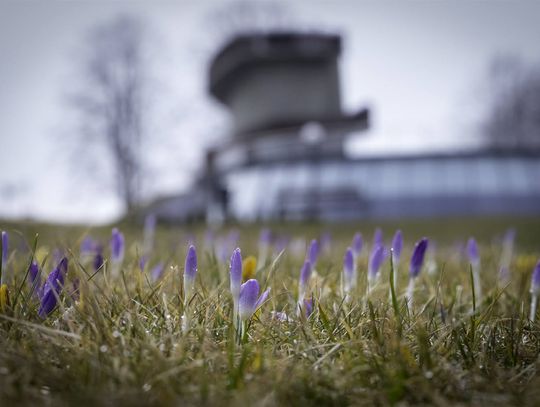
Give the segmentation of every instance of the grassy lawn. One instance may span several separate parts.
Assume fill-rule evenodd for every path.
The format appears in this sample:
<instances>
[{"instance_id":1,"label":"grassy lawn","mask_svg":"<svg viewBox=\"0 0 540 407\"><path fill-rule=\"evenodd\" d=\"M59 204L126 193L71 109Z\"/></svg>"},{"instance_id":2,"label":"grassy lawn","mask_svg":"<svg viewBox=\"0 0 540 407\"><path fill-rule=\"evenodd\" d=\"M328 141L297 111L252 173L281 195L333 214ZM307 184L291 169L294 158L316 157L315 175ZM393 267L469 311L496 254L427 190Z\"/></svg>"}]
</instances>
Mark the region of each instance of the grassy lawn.
<instances>
[{"instance_id":1,"label":"grassy lawn","mask_svg":"<svg viewBox=\"0 0 540 407\"><path fill-rule=\"evenodd\" d=\"M245 336L237 338L229 282L229 259L235 246L241 248L243 258L260 255L259 225L233 225L216 231L211 238L202 225L157 227L153 247L141 271L144 248L142 225L118 224L125 237L125 257L117 274L113 269L109 247L111 227L94 228L1 222L0 227L9 233L9 255L4 277L11 299L0 314L0 405L191 405L386 405L395 404L538 405L540 401L540 324L529 320L531 274L540 256L540 218L475 218L467 219L418 220L337 224L276 224L268 226L286 248L280 255L271 247L265 264L258 263L255 277L263 289L272 288L268 299L246 324ZM404 246L400 264L393 269L398 275L393 297L390 293L390 256L385 259L372 292L366 297L368 263L375 227L380 225L387 247L396 228L403 230ZM38 315L41 300L35 285L28 283L27 269L33 259L39 263L43 282L64 255L68 261L67 272L54 309L44 317ZM341 287L344 254L356 231L362 232L365 246L357 260L359 282L345 302ZM305 295L313 300L313 313L297 312L299 277L309 241L318 238L321 250ZM425 235L431 240L424 266L416 282L414 300L409 307L404 297L409 279L409 263L415 242ZM463 247L471 235L477 239L480 253L482 297L473 297L472 272ZM517 230L509 281L498 278L503 235L510 226ZM193 295L184 299L183 273L188 241L197 249L198 269ZM103 264L95 268L95 256L81 256L80 245L88 235L103 245ZM152 276L160 262L164 270L158 278ZM182 330L182 315L190 320L186 329Z\"/></svg>"}]
</instances>

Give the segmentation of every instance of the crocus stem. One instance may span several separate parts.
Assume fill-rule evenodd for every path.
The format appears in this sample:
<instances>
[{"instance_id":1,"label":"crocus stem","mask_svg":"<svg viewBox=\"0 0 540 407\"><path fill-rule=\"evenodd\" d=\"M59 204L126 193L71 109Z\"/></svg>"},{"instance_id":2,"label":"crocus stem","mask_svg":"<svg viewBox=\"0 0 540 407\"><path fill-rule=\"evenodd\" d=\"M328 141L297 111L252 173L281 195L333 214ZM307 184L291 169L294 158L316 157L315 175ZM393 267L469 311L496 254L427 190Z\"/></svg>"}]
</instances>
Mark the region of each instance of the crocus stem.
<instances>
[{"instance_id":1,"label":"crocus stem","mask_svg":"<svg viewBox=\"0 0 540 407\"><path fill-rule=\"evenodd\" d=\"M366 287L366 293L364 299L364 311L367 311L368 307L368 303L371 291L371 284L369 280L368 279L368 283Z\"/></svg>"},{"instance_id":2,"label":"crocus stem","mask_svg":"<svg viewBox=\"0 0 540 407\"><path fill-rule=\"evenodd\" d=\"M185 333L188 331L189 327L189 319L187 310L185 310L183 315L182 316L182 332Z\"/></svg>"},{"instance_id":3,"label":"crocus stem","mask_svg":"<svg viewBox=\"0 0 540 407\"><path fill-rule=\"evenodd\" d=\"M530 319L531 323L535 321L536 312L537 308L537 302L538 298L537 295L533 294L531 300Z\"/></svg>"},{"instance_id":4,"label":"crocus stem","mask_svg":"<svg viewBox=\"0 0 540 407\"><path fill-rule=\"evenodd\" d=\"M118 274L119 276L120 268L120 264L113 261L111 269L111 273L110 273L113 278L117 278Z\"/></svg>"},{"instance_id":5,"label":"crocus stem","mask_svg":"<svg viewBox=\"0 0 540 407\"><path fill-rule=\"evenodd\" d=\"M397 262L393 262L393 279L394 289L397 290L397 284L398 272L399 268L397 264Z\"/></svg>"},{"instance_id":6,"label":"crocus stem","mask_svg":"<svg viewBox=\"0 0 540 407\"><path fill-rule=\"evenodd\" d=\"M479 270L476 266L473 270L473 277L475 292L475 299L477 304L481 302L481 298L482 294L480 278Z\"/></svg>"},{"instance_id":7,"label":"crocus stem","mask_svg":"<svg viewBox=\"0 0 540 407\"><path fill-rule=\"evenodd\" d=\"M233 299L233 323L235 328L238 328L238 299Z\"/></svg>"},{"instance_id":8,"label":"crocus stem","mask_svg":"<svg viewBox=\"0 0 540 407\"><path fill-rule=\"evenodd\" d=\"M393 283L395 292L397 293L397 271L398 271L396 266L394 262L393 264ZM392 289L393 288L389 287L389 301L391 304L392 300Z\"/></svg>"},{"instance_id":9,"label":"crocus stem","mask_svg":"<svg viewBox=\"0 0 540 407\"><path fill-rule=\"evenodd\" d=\"M246 327L246 323L245 321L241 321L237 320L240 318L235 318L237 327L235 330L236 336L236 341L237 345L241 345L243 341L245 335Z\"/></svg>"},{"instance_id":10,"label":"crocus stem","mask_svg":"<svg viewBox=\"0 0 540 407\"><path fill-rule=\"evenodd\" d=\"M187 296L184 300L184 310L183 314L181 318L182 322L182 332L185 333L188 331L190 325L189 316L188 304L189 304L188 298Z\"/></svg>"},{"instance_id":11,"label":"crocus stem","mask_svg":"<svg viewBox=\"0 0 540 407\"><path fill-rule=\"evenodd\" d=\"M406 298L408 308L411 309L413 305L413 299L415 284L415 278L411 278L410 277L409 282L407 289Z\"/></svg>"}]
</instances>

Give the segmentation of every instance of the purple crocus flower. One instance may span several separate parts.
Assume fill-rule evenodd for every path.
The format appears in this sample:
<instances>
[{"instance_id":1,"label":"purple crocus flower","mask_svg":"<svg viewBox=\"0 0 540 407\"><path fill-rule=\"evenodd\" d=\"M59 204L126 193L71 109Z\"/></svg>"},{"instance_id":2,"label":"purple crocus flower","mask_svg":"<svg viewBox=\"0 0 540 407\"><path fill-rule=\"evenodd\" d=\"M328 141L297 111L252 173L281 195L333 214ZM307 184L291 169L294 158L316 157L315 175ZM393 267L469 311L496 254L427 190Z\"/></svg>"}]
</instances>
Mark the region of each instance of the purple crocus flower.
<instances>
[{"instance_id":1,"label":"purple crocus flower","mask_svg":"<svg viewBox=\"0 0 540 407\"><path fill-rule=\"evenodd\" d=\"M250 279L241 285L239 299L239 316L242 321L248 320L267 299L270 293L270 289L266 290L259 298L259 293L260 289L259 284L256 279Z\"/></svg>"},{"instance_id":2,"label":"purple crocus flower","mask_svg":"<svg viewBox=\"0 0 540 407\"><path fill-rule=\"evenodd\" d=\"M2 230L1 235L2 250L1 257L1 264L2 272L0 275L2 278L2 283L4 282L4 278L5 272L7 266L8 256L9 236L7 232Z\"/></svg>"},{"instance_id":3,"label":"purple crocus flower","mask_svg":"<svg viewBox=\"0 0 540 407\"><path fill-rule=\"evenodd\" d=\"M185 301L189 301L190 298L194 289L196 275L197 273L197 257L195 247L192 245L190 245L187 252L185 261L184 276L184 297Z\"/></svg>"},{"instance_id":4,"label":"purple crocus flower","mask_svg":"<svg viewBox=\"0 0 540 407\"><path fill-rule=\"evenodd\" d=\"M538 261L534 269L532 274L531 285L531 293L538 295L540 294L540 261Z\"/></svg>"},{"instance_id":5,"label":"purple crocus flower","mask_svg":"<svg viewBox=\"0 0 540 407\"><path fill-rule=\"evenodd\" d=\"M474 285L475 297L477 301L481 301L482 292L481 288L480 271L480 258L477 244L475 239L471 237L468 241L466 249L468 258L470 263L472 267Z\"/></svg>"},{"instance_id":6,"label":"purple crocus flower","mask_svg":"<svg viewBox=\"0 0 540 407\"><path fill-rule=\"evenodd\" d=\"M417 242L414 248L410 263L410 268L409 273L411 278L416 278L419 274L421 270L423 263L426 251L428 244L428 238L423 238Z\"/></svg>"},{"instance_id":7,"label":"purple crocus flower","mask_svg":"<svg viewBox=\"0 0 540 407\"><path fill-rule=\"evenodd\" d=\"M313 298L308 298L310 299L304 299L303 304L304 302L304 310L306 318L310 318L309 317L313 312Z\"/></svg>"},{"instance_id":8,"label":"purple crocus flower","mask_svg":"<svg viewBox=\"0 0 540 407\"><path fill-rule=\"evenodd\" d=\"M321 235L320 239L320 243L321 249L325 253L330 251L332 239L331 235L329 232L325 232Z\"/></svg>"},{"instance_id":9,"label":"purple crocus flower","mask_svg":"<svg viewBox=\"0 0 540 407\"><path fill-rule=\"evenodd\" d=\"M318 256L319 252L319 245L316 239L313 239L310 244L310 246L308 250L307 259L311 265L312 268L314 268L317 261Z\"/></svg>"},{"instance_id":10,"label":"purple crocus flower","mask_svg":"<svg viewBox=\"0 0 540 407\"><path fill-rule=\"evenodd\" d=\"M513 245L515 239L516 233L515 229L511 228L505 232L503 239L503 244L511 244Z\"/></svg>"},{"instance_id":11,"label":"purple crocus flower","mask_svg":"<svg viewBox=\"0 0 540 407\"><path fill-rule=\"evenodd\" d=\"M147 255L142 255L139 260L139 267L142 272L144 271L146 266L149 259L149 256Z\"/></svg>"},{"instance_id":12,"label":"purple crocus flower","mask_svg":"<svg viewBox=\"0 0 540 407\"><path fill-rule=\"evenodd\" d=\"M36 261L32 261L32 262L29 267L28 274L29 281L32 285L39 277L39 267Z\"/></svg>"},{"instance_id":13,"label":"purple crocus flower","mask_svg":"<svg viewBox=\"0 0 540 407\"><path fill-rule=\"evenodd\" d=\"M272 235L271 230L267 228L263 228L260 232L259 240L259 244L262 246L269 246L271 243L272 239Z\"/></svg>"},{"instance_id":14,"label":"purple crocus flower","mask_svg":"<svg viewBox=\"0 0 540 407\"><path fill-rule=\"evenodd\" d=\"M112 231L110 243L111 257L112 262L118 264L122 263L124 258L125 246L124 236L117 228L113 228Z\"/></svg>"},{"instance_id":15,"label":"purple crocus flower","mask_svg":"<svg viewBox=\"0 0 540 407\"><path fill-rule=\"evenodd\" d=\"M359 256L363 247L363 240L362 236L360 232L356 232L354 236L352 242L351 248L356 259Z\"/></svg>"},{"instance_id":16,"label":"purple crocus flower","mask_svg":"<svg viewBox=\"0 0 540 407\"><path fill-rule=\"evenodd\" d=\"M241 251L238 247L233 252L230 261L230 289L233 299L233 310L234 320L235 325L238 313L238 306L242 280L242 260Z\"/></svg>"},{"instance_id":17,"label":"purple crocus flower","mask_svg":"<svg viewBox=\"0 0 540 407\"><path fill-rule=\"evenodd\" d=\"M395 266L399 261L401 254L403 246L403 238L401 230L397 230L394 235L392 242L392 244L393 262Z\"/></svg>"},{"instance_id":18,"label":"purple crocus flower","mask_svg":"<svg viewBox=\"0 0 540 407\"><path fill-rule=\"evenodd\" d=\"M242 277L242 261L241 250L237 247L233 252L230 261L230 288L233 296L237 296L239 293Z\"/></svg>"},{"instance_id":19,"label":"purple crocus flower","mask_svg":"<svg viewBox=\"0 0 540 407\"><path fill-rule=\"evenodd\" d=\"M532 274L531 285L531 298L530 321L534 322L536 314L537 304L538 300L538 296L540 293L540 261L538 261L534 269Z\"/></svg>"},{"instance_id":20,"label":"purple crocus flower","mask_svg":"<svg viewBox=\"0 0 540 407\"><path fill-rule=\"evenodd\" d=\"M32 261L32 262L29 267L28 272L28 282L30 286L34 291L34 292L38 297L39 298L40 297L41 281L39 266L36 261Z\"/></svg>"},{"instance_id":21,"label":"purple crocus flower","mask_svg":"<svg viewBox=\"0 0 540 407\"><path fill-rule=\"evenodd\" d=\"M287 236L280 236L276 238L274 246L274 251L275 255L279 254L280 253L287 248L288 245L290 240Z\"/></svg>"},{"instance_id":22,"label":"purple crocus flower","mask_svg":"<svg viewBox=\"0 0 540 407\"><path fill-rule=\"evenodd\" d=\"M346 251L344 256L343 263L343 285L342 289L344 295L348 295L349 293L354 287L356 285L354 269L354 257L352 249L349 247Z\"/></svg>"},{"instance_id":23,"label":"purple crocus flower","mask_svg":"<svg viewBox=\"0 0 540 407\"><path fill-rule=\"evenodd\" d=\"M38 313L41 318L46 318L53 310L57 304L57 298L63 286L65 275L67 272L68 262L67 258L64 257L53 271L49 275L43 287L40 307Z\"/></svg>"},{"instance_id":24,"label":"purple crocus flower","mask_svg":"<svg viewBox=\"0 0 540 407\"><path fill-rule=\"evenodd\" d=\"M150 274L153 282L155 282L159 280L162 277L164 269L164 263L162 262L160 262L154 266L150 271Z\"/></svg>"},{"instance_id":25,"label":"purple crocus flower","mask_svg":"<svg viewBox=\"0 0 540 407\"><path fill-rule=\"evenodd\" d=\"M502 241L502 248L500 260L499 273L499 280L504 284L508 283L510 279L510 268L512 257L514 245L515 236L516 234L515 229L508 229L505 234Z\"/></svg>"},{"instance_id":26,"label":"purple crocus flower","mask_svg":"<svg viewBox=\"0 0 540 407\"><path fill-rule=\"evenodd\" d=\"M101 246L99 246L96 251L93 264L94 266L94 270L98 270L102 267L104 263L104 259L102 254L102 250Z\"/></svg>"},{"instance_id":27,"label":"purple crocus flower","mask_svg":"<svg viewBox=\"0 0 540 407\"><path fill-rule=\"evenodd\" d=\"M385 254L385 250L384 246L380 245L374 247L371 253L368 269L368 280L373 281L376 279L379 273L379 270L384 260Z\"/></svg>"},{"instance_id":28,"label":"purple crocus flower","mask_svg":"<svg viewBox=\"0 0 540 407\"><path fill-rule=\"evenodd\" d=\"M97 242L91 237L90 236L86 236L82 241L80 245L80 256L81 262L86 263L92 261L94 257L96 249L98 246Z\"/></svg>"},{"instance_id":29,"label":"purple crocus flower","mask_svg":"<svg viewBox=\"0 0 540 407\"><path fill-rule=\"evenodd\" d=\"M480 261L479 252L476 240L472 237L468 239L466 250L469 261L473 266L474 267L478 265Z\"/></svg>"},{"instance_id":30,"label":"purple crocus flower","mask_svg":"<svg viewBox=\"0 0 540 407\"><path fill-rule=\"evenodd\" d=\"M93 253L95 250L96 244L92 237L88 236L86 236L82 241L80 245L80 254L82 255L90 253Z\"/></svg>"},{"instance_id":31,"label":"purple crocus flower","mask_svg":"<svg viewBox=\"0 0 540 407\"><path fill-rule=\"evenodd\" d=\"M383 233L381 229L380 228L376 228L374 232L374 234L373 243L374 247L380 246L384 246L383 235Z\"/></svg>"},{"instance_id":32,"label":"purple crocus flower","mask_svg":"<svg viewBox=\"0 0 540 407\"><path fill-rule=\"evenodd\" d=\"M143 254L148 255L152 250L154 242L154 238L157 219L155 214L151 213L146 216L144 221Z\"/></svg>"},{"instance_id":33,"label":"purple crocus flower","mask_svg":"<svg viewBox=\"0 0 540 407\"><path fill-rule=\"evenodd\" d=\"M259 255L258 264L264 265L268 257L269 251L271 245L272 239L272 235L270 229L265 228L261 230L259 240Z\"/></svg>"},{"instance_id":34,"label":"purple crocus flower","mask_svg":"<svg viewBox=\"0 0 540 407\"><path fill-rule=\"evenodd\" d=\"M306 260L303 265L300 272L299 287L299 291L301 292L305 292L310 280L312 271L312 267L309 261L307 260Z\"/></svg>"}]
</instances>

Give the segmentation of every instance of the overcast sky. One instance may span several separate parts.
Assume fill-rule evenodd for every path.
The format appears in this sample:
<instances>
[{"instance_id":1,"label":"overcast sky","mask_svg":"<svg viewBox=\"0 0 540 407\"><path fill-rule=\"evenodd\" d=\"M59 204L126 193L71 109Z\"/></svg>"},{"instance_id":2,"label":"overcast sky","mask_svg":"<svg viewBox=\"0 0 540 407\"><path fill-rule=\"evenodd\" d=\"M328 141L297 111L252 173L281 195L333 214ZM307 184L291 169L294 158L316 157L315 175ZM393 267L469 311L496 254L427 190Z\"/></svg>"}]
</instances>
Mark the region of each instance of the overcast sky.
<instances>
[{"instance_id":1,"label":"overcast sky","mask_svg":"<svg viewBox=\"0 0 540 407\"><path fill-rule=\"evenodd\" d=\"M238 11L238 3L230 1L177 1L173 2L89 1L4 1L0 3L0 217L32 217L46 220L103 222L120 215L121 207L108 183L95 178L86 182L73 173L73 161L66 157L65 137L69 137L71 118L63 97L73 85L77 57L88 29L123 12L143 15L150 21L156 54L160 62L155 71L160 85L160 114L148 160L153 180L149 195L185 190L199 166L203 147L224 136L227 128L227 117L223 110L206 96L206 60L224 39L215 17L231 6ZM373 126L367 134L350 141L347 147L350 155L393 153L472 147L480 142L477 128L484 104L485 77L490 60L497 55L511 53L529 62L540 62L540 2L492 1L385 2L337 1L308 1L289 2L281 7L297 28L336 31L344 35L344 50L341 61L343 103L346 110L354 110L367 103L373 111Z\"/></svg>"}]
</instances>

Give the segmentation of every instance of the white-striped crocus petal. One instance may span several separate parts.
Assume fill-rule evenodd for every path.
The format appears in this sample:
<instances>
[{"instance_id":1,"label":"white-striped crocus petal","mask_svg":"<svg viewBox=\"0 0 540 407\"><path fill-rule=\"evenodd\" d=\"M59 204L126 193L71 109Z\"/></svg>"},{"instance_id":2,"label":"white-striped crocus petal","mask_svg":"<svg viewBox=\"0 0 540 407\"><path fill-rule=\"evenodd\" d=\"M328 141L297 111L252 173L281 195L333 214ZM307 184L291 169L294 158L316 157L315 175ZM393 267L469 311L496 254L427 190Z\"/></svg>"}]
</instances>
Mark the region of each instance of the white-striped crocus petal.
<instances>
[{"instance_id":1,"label":"white-striped crocus petal","mask_svg":"<svg viewBox=\"0 0 540 407\"><path fill-rule=\"evenodd\" d=\"M376 280L381 266L384 260L385 250L384 246L380 245L374 247L371 254L369 263L368 268L368 280L372 282Z\"/></svg>"},{"instance_id":2,"label":"white-striped crocus petal","mask_svg":"<svg viewBox=\"0 0 540 407\"><path fill-rule=\"evenodd\" d=\"M307 260L306 260L303 265L300 272L299 285L299 297L298 301L301 302L303 299L311 277L312 269L311 263Z\"/></svg>"},{"instance_id":3,"label":"white-striped crocus petal","mask_svg":"<svg viewBox=\"0 0 540 407\"><path fill-rule=\"evenodd\" d=\"M351 248L356 259L359 255L360 255L363 247L363 240L362 236L360 232L357 232L354 236L352 241Z\"/></svg>"},{"instance_id":4,"label":"white-striped crocus petal","mask_svg":"<svg viewBox=\"0 0 540 407\"><path fill-rule=\"evenodd\" d=\"M403 244L403 238L401 230L397 230L393 238L392 243L392 260L395 267L398 263L401 255Z\"/></svg>"},{"instance_id":5,"label":"white-striped crocus petal","mask_svg":"<svg viewBox=\"0 0 540 407\"><path fill-rule=\"evenodd\" d=\"M310 263L311 267L314 268L319 254L319 245L317 240L313 239L310 244L307 255L307 259Z\"/></svg>"},{"instance_id":6,"label":"white-striped crocus petal","mask_svg":"<svg viewBox=\"0 0 540 407\"><path fill-rule=\"evenodd\" d=\"M234 250L230 260L230 290L234 299L237 299L240 293L240 290L242 278L242 261L241 250L238 248Z\"/></svg>"},{"instance_id":7,"label":"white-striped crocus petal","mask_svg":"<svg viewBox=\"0 0 540 407\"><path fill-rule=\"evenodd\" d=\"M197 273L197 257L195 247L192 245L190 245L187 252L185 260L184 277L184 300L189 301L194 289L195 281Z\"/></svg>"},{"instance_id":8,"label":"white-striped crocus petal","mask_svg":"<svg viewBox=\"0 0 540 407\"><path fill-rule=\"evenodd\" d=\"M111 257L112 262L118 264L122 263L124 257L125 247L124 236L117 228L113 228L112 230L110 243Z\"/></svg>"},{"instance_id":9,"label":"white-striped crocus petal","mask_svg":"<svg viewBox=\"0 0 540 407\"><path fill-rule=\"evenodd\" d=\"M471 237L468 241L466 249L468 258L470 262L474 269L474 267L478 266L480 260L478 248L477 243L475 239Z\"/></svg>"},{"instance_id":10,"label":"white-striped crocus petal","mask_svg":"<svg viewBox=\"0 0 540 407\"><path fill-rule=\"evenodd\" d=\"M260 288L258 282L254 279L250 279L241 285L240 291L238 311L239 316L241 321L245 321L251 318L257 309L257 306L259 298L259 292Z\"/></svg>"},{"instance_id":11,"label":"white-striped crocus petal","mask_svg":"<svg viewBox=\"0 0 540 407\"><path fill-rule=\"evenodd\" d=\"M355 275L354 272L354 257L352 249L349 247L346 251L344 256L343 263L343 294L348 295L353 288L355 287L356 283L354 280Z\"/></svg>"}]
</instances>

